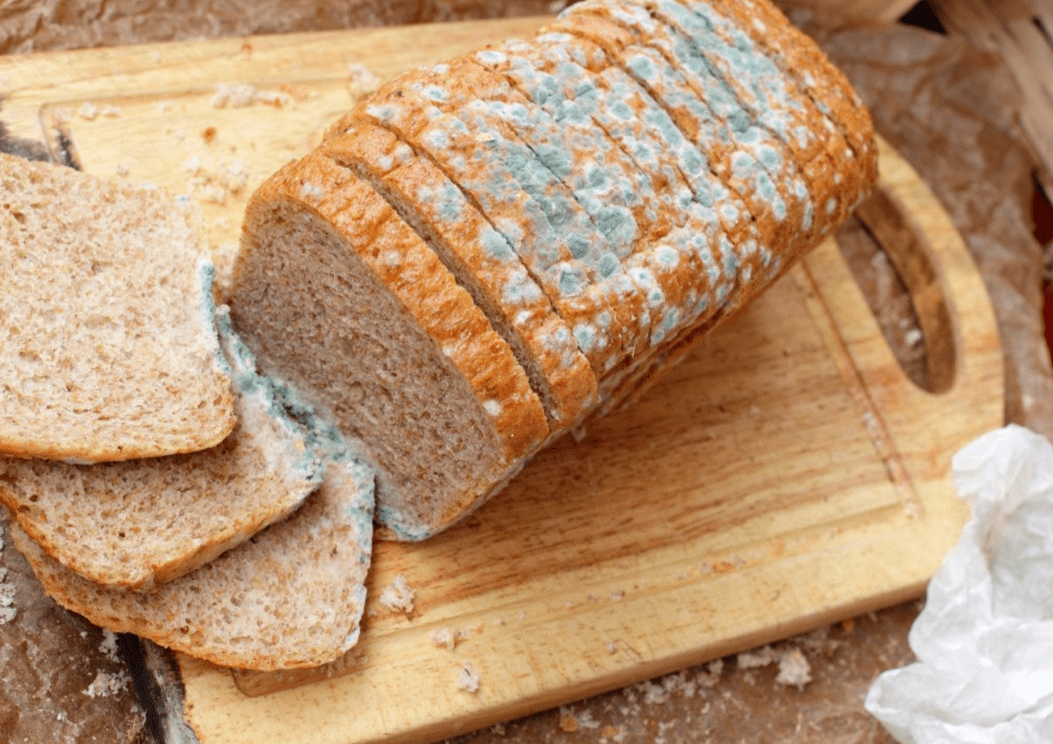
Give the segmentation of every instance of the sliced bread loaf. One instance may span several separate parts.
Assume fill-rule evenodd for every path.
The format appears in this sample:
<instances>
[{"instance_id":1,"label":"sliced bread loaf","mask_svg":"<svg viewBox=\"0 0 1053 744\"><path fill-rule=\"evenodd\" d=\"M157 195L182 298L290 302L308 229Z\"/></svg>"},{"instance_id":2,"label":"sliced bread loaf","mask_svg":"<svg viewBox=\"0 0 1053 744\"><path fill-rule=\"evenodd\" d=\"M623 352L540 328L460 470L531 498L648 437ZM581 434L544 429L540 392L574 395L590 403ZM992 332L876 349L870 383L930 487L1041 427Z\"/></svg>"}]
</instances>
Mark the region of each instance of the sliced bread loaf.
<instances>
[{"instance_id":1,"label":"sliced bread loaf","mask_svg":"<svg viewBox=\"0 0 1053 744\"><path fill-rule=\"evenodd\" d=\"M146 593L103 587L87 580L55 561L15 523L11 524L11 536L49 595L63 606L112 631L136 633L161 645L225 666L263 670L315 666L331 661L356 644L365 600L365 580L371 557L373 495L373 472L347 449L341 450L329 432L321 437L329 442L324 480L318 490L292 515L194 571Z\"/></svg>"},{"instance_id":2,"label":"sliced bread loaf","mask_svg":"<svg viewBox=\"0 0 1053 744\"><path fill-rule=\"evenodd\" d=\"M225 306L217 314L223 350L232 367L238 423L232 434L217 446L195 453L91 465L9 458L0 462L0 500L11 510L21 528L53 559L94 583L143 591L183 575L250 538L255 533L292 512L322 480L322 463L306 445L300 425L288 417L282 404L280 388L255 372L255 360L232 331Z\"/></svg>"},{"instance_id":3,"label":"sliced bread loaf","mask_svg":"<svg viewBox=\"0 0 1053 744\"><path fill-rule=\"evenodd\" d=\"M542 407L513 353L430 248L369 185L319 151L279 171L253 195L247 210L231 302L234 324L257 354L262 369L287 379L349 434L363 441L378 469L377 519L403 539L420 539L438 531L478 506L533 454L550 433Z\"/></svg>"},{"instance_id":4,"label":"sliced bread loaf","mask_svg":"<svg viewBox=\"0 0 1053 744\"><path fill-rule=\"evenodd\" d=\"M0 154L0 316L0 454L91 462L163 455L200 450L221 442L234 427L233 396L212 320L211 271L194 208L186 201L170 198L158 190L107 181L53 165Z\"/></svg>"}]
</instances>

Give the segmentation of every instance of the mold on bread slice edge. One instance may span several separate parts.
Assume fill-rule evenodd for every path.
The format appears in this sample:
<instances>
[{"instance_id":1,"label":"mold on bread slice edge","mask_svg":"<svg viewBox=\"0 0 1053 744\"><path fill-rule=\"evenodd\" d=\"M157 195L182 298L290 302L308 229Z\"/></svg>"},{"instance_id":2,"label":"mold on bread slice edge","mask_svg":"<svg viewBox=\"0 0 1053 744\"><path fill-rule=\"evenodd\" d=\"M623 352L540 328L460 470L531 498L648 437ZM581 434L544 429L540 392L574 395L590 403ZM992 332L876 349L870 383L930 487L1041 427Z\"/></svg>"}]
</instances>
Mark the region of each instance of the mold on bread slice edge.
<instances>
[{"instance_id":1,"label":"mold on bread slice edge","mask_svg":"<svg viewBox=\"0 0 1053 744\"><path fill-rule=\"evenodd\" d=\"M274 404L284 410L292 425L302 427L308 451L325 469L318 488L297 511L198 569L144 593L93 584L52 559L15 523L11 526L16 545L24 554L48 593L63 606L117 632L131 632L166 647L224 666L264 671L317 666L336 659L359 642L367 594L366 582L372 558L376 474L357 442L345 437L291 387L277 378L264 378L265 385L274 395ZM272 567L264 570L280 569L289 582L316 582L316 600L325 604L256 617L263 642L243 637L228 640L224 617L209 604L217 586L225 586L222 594L233 595L238 608L271 606L298 589L283 580L247 577L244 571L262 561ZM307 621L316 615L338 620L339 628L331 624L323 639L317 638ZM221 328L229 321L225 306L217 313ZM338 540L329 548L319 550L319 540ZM176 616L187 619L191 626L180 628ZM301 546L304 553L290 556L290 548ZM244 360L253 359L243 346Z\"/></svg>"}]
</instances>

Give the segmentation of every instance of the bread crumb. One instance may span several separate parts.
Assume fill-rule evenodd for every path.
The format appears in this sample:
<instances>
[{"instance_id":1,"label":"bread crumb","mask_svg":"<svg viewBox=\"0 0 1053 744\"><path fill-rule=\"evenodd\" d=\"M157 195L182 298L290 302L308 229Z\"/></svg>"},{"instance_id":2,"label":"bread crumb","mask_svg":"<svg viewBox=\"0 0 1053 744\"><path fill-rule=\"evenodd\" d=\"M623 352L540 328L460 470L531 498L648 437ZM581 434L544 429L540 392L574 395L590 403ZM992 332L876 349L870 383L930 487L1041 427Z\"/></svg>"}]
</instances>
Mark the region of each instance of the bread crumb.
<instances>
[{"instance_id":1,"label":"bread crumb","mask_svg":"<svg viewBox=\"0 0 1053 744\"><path fill-rule=\"evenodd\" d=\"M381 605L389 609L403 612L408 615L413 613L415 593L408 584L404 574L398 573L394 580L381 594L379 601Z\"/></svg>"},{"instance_id":2,"label":"bread crumb","mask_svg":"<svg viewBox=\"0 0 1053 744\"><path fill-rule=\"evenodd\" d=\"M100 670L90 685L82 693L92 698L105 697L111 697L116 695L123 691L126 687L129 679L126 674L113 675Z\"/></svg>"},{"instance_id":3,"label":"bread crumb","mask_svg":"<svg viewBox=\"0 0 1053 744\"><path fill-rule=\"evenodd\" d=\"M601 726L600 722L594 720L593 715L591 710L586 709L576 716L580 726L585 729L596 729Z\"/></svg>"},{"instance_id":4,"label":"bread crumb","mask_svg":"<svg viewBox=\"0 0 1053 744\"><path fill-rule=\"evenodd\" d=\"M566 708L561 708L560 711L559 727L564 733L573 733L579 730L579 723L576 717Z\"/></svg>"},{"instance_id":5,"label":"bread crumb","mask_svg":"<svg viewBox=\"0 0 1053 744\"><path fill-rule=\"evenodd\" d=\"M104 117L111 118L119 118L122 114L122 109L116 106L108 105L102 108L101 113Z\"/></svg>"},{"instance_id":6,"label":"bread crumb","mask_svg":"<svg viewBox=\"0 0 1053 744\"><path fill-rule=\"evenodd\" d=\"M460 673L457 680L457 689L473 694L478 691L480 684L479 676L475 671L470 661L465 661L462 665Z\"/></svg>"},{"instance_id":7,"label":"bread crumb","mask_svg":"<svg viewBox=\"0 0 1053 744\"><path fill-rule=\"evenodd\" d=\"M625 593L624 591L616 591L609 594L609 599L614 602L618 602L624 599Z\"/></svg>"},{"instance_id":8,"label":"bread crumb","mask_svg":"<svg viewBox=\"0 0 1053 744\"><path fill-rule=\"evenodd\" d=\"M204 129L201 134L203 140L207 145L213 142L216 136L217 132L216 128L213 126L209 126Z\"/></svg>"},{"instance_id":9,"label":"bread crumb","mask_svg":"<svg viewBox=\"0 0 1053 744\"><path fill-rule=\"evenodd\" d=\"M116 175L121 176L127 176L130 171L129 165L122 163L117 164L115 169Z\"/></svg>"},{"instance_id":10,"label":"bread crumb","mask_svg":"<svg viewBox=\"0 0 1053 744\"><path fill-rule=\"evenodd\" d=\"M356 100L377 90L380 85L380 80L366 65L356 62L351 62L347 67L349 76L348 85L349 91L353 99Z\"/></svg>"},{"instance_id":11,"label":"bread crumb","mask_svg":"<svg viewBox=\"0 0 1053 744\"><path fill-rule=\"evenodd\" d=\"M704 672L700 672L696 679L696 683L706 688L713 688L719 681L723 672L724 662L722 659L717 659L706 664Z\"/></svg>"},{"instance_id":12,"label":"bread crumb","mask_svg":"<svg viewBox=\"0 0 1053 744\"><path fill-rule=\"evenodd\" d=\"M612 655L618 652L618 648L617 643L613 641L608 641L606 644L606 649L608 654Z\"/></svg>"},{"instance_id":13,"label":"bread crumb","mask_svg":"<svg viewBox=\"0 0 1053 744\"><path fill-rule=\"evenodd\" d=\"M434 631L431 637L431 641L434 646L439 648L444 647L452 651L456 646L457 642L459 636L453 632L450 628L444 627Z\"/></svg>"},{"instance_id":14,"label":"bread crumb","mask_svg":"<svg viewBox=\"0 0 1053 744\"><path fill-rule=\"evenodd\" d=\"M222 84L217 87L211 100L211 105L215 108L224 108L228 107L236 108L247 107L253 104L256 91L256 87L246 84L234 85Z\"/></svg>"},{"instance_id":15,"label":"bread crumb","mask_svg":"<svg viewBox=\"0 0 1053 744\"><path fill-rule=\"evenodd\" d=\"M12 621L18 612L14 604L15 600L15 584L5 582L8 573L8 569L0 566L0 626ZM3 538L0 536L0 558L3 554L4 544Z\"/></svg>"},{"instance_id":16,"label":"bread crumb","mask_svg":"<svg viewBox=\"0 0 1053 744\"><path fill-rule=\"evenodd\" d=\"M78 116L83 119L89 121L96 119L99 114L99 108L90 102L84 102L77 111Z\"/></svg>"},{"instance_id":17,"label":"bread crumb","mask_svg":"<svg viewBox=\"0 0 1053 744\"><path fill-rule=\"evenodd\" d=\"M779 661L779 670L775 681L778 684L795 686L798 690L802 690L812 679L810 673L810 665L804 654L796 647L783 653Z\"/></svg>"},{"instance_id":18,"label":"bread crumb","mask_svg":"<svg viewBox=\"0 0 1053 744\"><path fill-rule=\"evenodd\" d=\"M169 100L162 100L157 103L157 109L159 113L167 113L171 111L173 103Z\"/></svg>"},{"instance_id":19,"label":"bread crumb","mask_svg":"<svg viewBox=\"0 0 1053 744\"><path fill-rule=\"evenodd\" d=\"M222 84L218 85L211 100L212 108L242 108L251 106L256 103L261 103L270 105L280 108L289 102L290 98L288 94L278 91L259 90L252 85L244 84Z\"/></svg>"},{"instance_id":20,"label":"bread crumb","mask_svg":"<svg viewBox=\"0 0 1053 744\"><path fill-rule=\"evenodd\" d=\"M779 657L777 653L769 646L765 646L755 651L741 653L737 655L736 660L738 666L743 669L749 669L767 666L777 661Z\"/></svg>"},{"instance_id":21,"label":"bread crumb","mask_svg":"<svg viewBox=\"0 0 1053 744\"><path fill-rule=\"evenodd\" d=\"M648 704L661 704L667 702L670 697L670 692L663 686L650 681L645 681L634 685L634 688L642 694L644 702Z\"/></svg>"},{"instance_id":22,"label":"bread crumb","mask_svg":"<svg viewBox=\"0 0 1053 744\"><path fill-rule=\"evenodd\" d=\"M217 172L217 177L223 187L224 187L230 192L236 194L241 192L246 186L248 182L249 176L248 170L243 161L239 159L221 164Z\"/></svg>"},{"instance_id":23,"label":"bread crumb","mask_svg":"<svg viewBox=\"0 0 1053 744\"><path fill-rule=\"evenodd\" d=\"M195 155L183 162L182 169L189 174L195 174L199 173L201 169L201 165L199 157Z\"/></svg>"},{"instance_id":24,"label":"bread crumb","mask_svg":"<svg viewBox=\"0 0 1053 744\"><path fill-rule=\"evenodd\" d=\"M490 732L496 735L500 736L504 736L506 733L505 725L501 722L490 727Z\"/></svg>"},{"instance_id":25,"label":"bread crumb","mask_svg":"<svg viewBox=\"0 0 1053 744\"><path fill-rule=\"evenodd\" d=\"M109 660L115 663L119 663L117 640L116 634L112 630L103 629L103 639L98 648L101 653Z\"/></svg>"}]
</instances>

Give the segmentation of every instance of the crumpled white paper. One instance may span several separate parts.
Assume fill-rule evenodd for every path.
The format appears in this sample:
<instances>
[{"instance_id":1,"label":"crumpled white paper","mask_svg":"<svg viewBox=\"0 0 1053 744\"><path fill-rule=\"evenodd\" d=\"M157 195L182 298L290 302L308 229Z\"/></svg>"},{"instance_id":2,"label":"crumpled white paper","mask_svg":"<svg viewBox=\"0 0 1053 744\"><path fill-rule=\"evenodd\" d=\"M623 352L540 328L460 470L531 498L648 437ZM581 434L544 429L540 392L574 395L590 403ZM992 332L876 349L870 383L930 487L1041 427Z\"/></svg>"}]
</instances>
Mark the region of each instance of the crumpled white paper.
<instances>
[{"instance_id":1,"label":"crumpled white paper","mask_svg":"<svg viewBox=\"0 0 1053 744\"><path fill-rule=\"evenodd\" d=\"M1033 744L1053 742L1053 447L1045 438L1013 425L986 434L961 450L952 461L956 490L972 507L972 517L929 585L926 604L909 633L909 643L919 662L879 675L866 697L865 706L902 744Z\"/></svg>"}]
</instances>

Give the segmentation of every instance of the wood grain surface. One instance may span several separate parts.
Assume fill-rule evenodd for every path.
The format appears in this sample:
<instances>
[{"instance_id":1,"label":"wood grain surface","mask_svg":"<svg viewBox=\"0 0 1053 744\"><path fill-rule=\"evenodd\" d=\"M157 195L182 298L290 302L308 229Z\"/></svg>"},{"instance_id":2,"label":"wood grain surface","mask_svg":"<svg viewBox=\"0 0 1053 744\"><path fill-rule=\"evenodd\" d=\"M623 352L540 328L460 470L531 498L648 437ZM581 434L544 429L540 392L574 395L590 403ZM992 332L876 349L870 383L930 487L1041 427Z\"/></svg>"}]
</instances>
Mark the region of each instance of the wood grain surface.
<instances>
[{"instance_id":1,"label":"wood grain surface","mask_svg":"<svg viewBox=\"0 0 1053 744\"><path fill-rule=\"evenodd\" d=\"M429 742L723 655L918 595L967 517L949 482L950 455L978 434L1002 424L1001 356L992 312L974 266L949 221L908 166L883 145L879 193L860 214L894 259L913 295L930 351L950 368L933 393L917 389L899 368L835 244L827 241L748 308L707 338L636 405L595 424L580 443L569 437L540 455L504 493L460 527L423 544L378 544L362 642L340 662L315 670L277 674L241 673L180 657L189 721L203 742ZM6 89L5 115L17 136L69 137L87 171L160 183L200 199L216 249L235 242L247 193L286 160L303 154L352 101L357 79L347 65L365 64L380 78L507 36L528 33L542 21L531 19L65 53L0 59L0 85ZM409 616L383 608L374 598L401 572L417 594ZM262 93L251 105L218 107L217 86L249 84ZM458 689L458 678L467 663L480 678L476 693ZM446 628L462 637L452 650L432 642L433 634Z\"/></svg>"}]
</instances>

